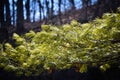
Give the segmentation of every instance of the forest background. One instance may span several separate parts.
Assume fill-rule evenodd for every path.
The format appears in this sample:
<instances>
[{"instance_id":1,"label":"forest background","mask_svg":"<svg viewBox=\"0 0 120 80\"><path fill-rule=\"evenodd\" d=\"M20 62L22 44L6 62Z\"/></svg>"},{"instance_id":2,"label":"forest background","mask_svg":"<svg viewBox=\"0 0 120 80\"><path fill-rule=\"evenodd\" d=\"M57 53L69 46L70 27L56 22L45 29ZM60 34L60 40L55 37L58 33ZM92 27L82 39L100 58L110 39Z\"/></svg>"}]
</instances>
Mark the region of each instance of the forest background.
<instances>
[{"instance_id":1,"label":"forest background","mask_svg":"<svg viewBox=\"0 0 120 80\"><path fill-rule=\"evenodd\" d=\"M39 27L40 27L41 24L50 24L59 25L67 23L71 23L69 22L74 19L81 23L90 21L91 20L95 19L95 17L101 17L103 13L108 12L115 12L117 8L120 4L120 1L118 0L0 0L0 28L5 28L9 31L7 32L10 33L16 32L19 34L23 33L32 29L36 31L40 31ZM5 33L4 31L3 33Z\"/></svg>"}]
</instances>

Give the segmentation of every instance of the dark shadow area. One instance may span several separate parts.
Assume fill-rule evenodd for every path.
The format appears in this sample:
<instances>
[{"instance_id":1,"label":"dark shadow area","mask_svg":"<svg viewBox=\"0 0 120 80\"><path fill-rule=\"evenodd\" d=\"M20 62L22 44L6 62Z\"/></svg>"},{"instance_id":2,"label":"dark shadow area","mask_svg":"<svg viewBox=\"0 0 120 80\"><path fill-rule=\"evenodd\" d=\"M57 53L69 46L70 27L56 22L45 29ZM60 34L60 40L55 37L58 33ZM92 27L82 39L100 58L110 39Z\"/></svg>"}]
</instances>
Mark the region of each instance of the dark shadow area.
<instances>
[{"instance_id":1,"label":"dark shadow area","mask_svg":"<svg viewBox=\"0 0 120 80\"><path fill-rule=\"evenodd\" d=\"M120 80L119 73L120 75L120 68L116 67L112 67L106 71L104 72L97 68L93 68L93 66L91 69L90 67L86 73L75 72L75 70L73 68L65 70L53 71L55 72L49 73L44 73L38 76L31 76L27 77L25 76L16 76L14 72L6 72L2 69L0 69L0 79L3 80Z\"/></svg>"}]
</instances>

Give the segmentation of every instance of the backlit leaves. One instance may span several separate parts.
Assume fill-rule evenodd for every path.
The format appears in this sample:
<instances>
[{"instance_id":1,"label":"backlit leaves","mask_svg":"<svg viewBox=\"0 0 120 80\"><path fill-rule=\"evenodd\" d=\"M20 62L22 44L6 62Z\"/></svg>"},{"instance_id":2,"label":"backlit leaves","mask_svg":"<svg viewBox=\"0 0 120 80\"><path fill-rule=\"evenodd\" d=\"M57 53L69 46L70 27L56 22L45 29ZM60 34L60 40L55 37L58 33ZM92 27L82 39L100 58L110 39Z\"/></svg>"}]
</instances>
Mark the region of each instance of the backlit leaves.
<instances>
[{"instance_id":1,"label":"backlit leaves","mask_svg":"<svg viewBox=\"0 0 120 80\"><path fill-rule=\"evenodd\" d=\"M0 48L0 67L4 68L5 70L12 71L10 70L15 71L17 75L24 75L28 76L32 74L37 75L47 70L49 74L50 72L51 74L52 70L59 69L67 69L73 66L74 66L78 69L75 70L83 73L83 72L87 71L87 66L96 66L100 67L100 69L104 71L109 68L111 64L118 62L113 58L117 58L120 52L120 42L112 43L117 40L119 41L120 39L120 14L116 13L107 13L101 18L103 19L97 19L91 22L83 24L81 24L76 21L75 20L70 23L72 24L66 24L60 27L49 25L42 25L42 30L41 32L37 32L31 31L21 36L15 33L13 35L13 40L14 38L17 45L14 47L10 44L9 43L5 43L5 50L3 50L3 46L1 43Z\"/></svg>"}]
</instances>

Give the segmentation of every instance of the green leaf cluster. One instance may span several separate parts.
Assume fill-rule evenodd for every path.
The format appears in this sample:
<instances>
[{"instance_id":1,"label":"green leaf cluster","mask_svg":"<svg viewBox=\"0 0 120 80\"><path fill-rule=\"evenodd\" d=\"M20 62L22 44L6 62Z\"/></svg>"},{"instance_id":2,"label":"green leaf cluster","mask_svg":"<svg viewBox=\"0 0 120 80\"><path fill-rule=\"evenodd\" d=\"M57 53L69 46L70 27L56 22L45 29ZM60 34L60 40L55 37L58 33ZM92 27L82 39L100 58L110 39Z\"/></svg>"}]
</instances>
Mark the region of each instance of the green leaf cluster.
<instances>
[{"instance_id":1,"label":"green leaf cluster","mask_svg":"<svg viewBox=\"0 0 120 80\"><path fill-rule=\"evenodd\" d=\"M9 43L5 43L5 50L3 50L3 47L1 43L0 48L0 67L1 67L8 71L14 71L19 75L27 75L25 76L34 75L32 74L37 75L45 71L47 71L51 72L52 70L61 69L67 69L73 66L76 66L79 70L80 72L84 72L87 70L87 66L97 66L101 68L103 70L105 70L111 66L108 66L117 62L116 60L120 55L120 14L118 13L105 13L101 19L99 18L95 19L95 20L88 23L81 24L74 20L70 24L66 24L62 26L44 25L42 25L42 31L38 32L31 31L21 36L15 33L13 35L13 40L14 38L17 45L18 46L14 47Z\"/></svg>"}]
</instances>

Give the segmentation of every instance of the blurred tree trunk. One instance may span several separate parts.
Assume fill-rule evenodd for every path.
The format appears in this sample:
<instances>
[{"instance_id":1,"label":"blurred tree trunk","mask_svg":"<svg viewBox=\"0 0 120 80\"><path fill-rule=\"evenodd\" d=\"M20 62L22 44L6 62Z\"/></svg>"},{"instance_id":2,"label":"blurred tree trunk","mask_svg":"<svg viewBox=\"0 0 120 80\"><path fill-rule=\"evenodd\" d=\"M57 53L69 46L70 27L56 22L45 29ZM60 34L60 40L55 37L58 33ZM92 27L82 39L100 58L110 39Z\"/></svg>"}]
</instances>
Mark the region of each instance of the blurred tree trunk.
<instances>
[{"instance_id":1,"label":"blurred tree trunk","mask_svg":"<svg viewBox=\"0 0 120 80\"><path fill-rule=\"evenodd\" d=\"M7 27L11 25L11 21L10 10L9 0L0 0L0 23L1 27ZM5 13L4 14L4 12L5 12Z\"/></svg>"},{"instance_id":2,"label":"blurred tree trunk","mask_svg":"<svg viewBox=\"0 0 120 80\"><path fill-rule=\"evenodd\" d=\"M40 20L42 20L42 15L43 7L40 0L38 0L39 10L40 16Z\"/></svg>"},{"instance_id":3,"label":"blurred tree trunk","mask_svg":"<svg viewBox=\"0 0 120 80\"><path fill-rule=\"evenodd\" d=\"M33 13L33 22L35 22L35 18L36 10L36 0L34 0L32 1Z\"/></svg>"},{"instance_id":4,"label":"blurred tree trunk","mask_svg":"<svg viewBox=\"0 0 120 80\"><path fill-rule=\"evenodd\" d=\"M59 9L58 10L59 19L60 25L62 23L61 18L61 8L62 0L59 0L58 5Z\"/></svg>"},{"instance_id":5,"label":"blurred tree trunk","mask_svg":"<svg viewBox=\"0 0 120 80\"><path fill-rule=\"evenodd\" d=\"M10 9L7 8L9 8L9 4L8 0L0 0L0 43L4 43L4 42L8 41L9 36L8 35L8 30L7 29L11 22L10 17L9 19L10 15ZM4 14L4 12L5 12L5 13Z\"/></svg>"},{"instance_id":6,"label":"blurred tree trunk","mask_svg":"<svg viewBox=\"0 0 120 80\"><path fill-rule=\"evenodd\" d=\"M42 10L41 15L43 18L44 20L45 18L45 8L44 10L45 6L44 3L45 5L44 0L42 4L44 4L42 6Z\"/></svg>"},{"instance_id":7,"label":"blurred tree trunk","mask_svg":"<svg viewBox=\"0 0 120 80\"><path fill-rule=\"evenodd\" d=\"M69 0L69 1L71 4L71 8L74 9L75 9L75 1L73 0Z\"/></svg>"},{"instance_id":8,"label":"blurred tree trunk","mask_svg":"<svg viewBox=\"0 0 120 80\"><path fill-rule=\"evenodd\" d=\"M46 13L48 19L49 17L49 1L47 0L45 0L46 8L47 12Z\"/></svg>"},{"instance_id":9,"label":"blurred tree trunk","mask_svg":"<svg viewBox=\"0 0 120 80\"><path fill-rule=\"evenodd\" d=\"M54 12L54 0L51 0L51 8L48 9L50 10L49 13L50 23L54 24L53 20Z\"/></svg>"},{"instance_id":10,"label":"blurred tree trunk","mask_svg":"<svg viewBox=\"0 0 120 80\"><path fill-rule=\"evenodd\" d=\"M0 0L0 28L4 27L5 20L4 19L4 0Z\"/></svg>"},{"instance_id":11,"label":"blurred tree trunk","mask_svg":"<svg viewBox=\"0 0 120 80\"><path fill-rule=\"evenodd\" d=\"M24 21L23 8L23 0L18 0L17 3L17 33L20 34L24 31L24 25L23 27Z\"/></svg>"},{"instance_id":12,"label":"blurred tree trunk","mask_svg":"<svg viewBox=\"0 0 120 80\"><path fill-rule=\"evenodd\" d=\"M26 14L27 20L26 18L27 22L30 22L30 0L27 0L26 4L25 5L26 10Z\"/></svg>"},{"instance_id":13,"label":"blurred tree trunk","mask_svg":"<svg viewBox=\"0 0 120 80\"><path fill-rule=\"evenodd\" d=\"M15 25L15 21L16 23L15 18L15 2L16 1L12 0L12 14L13 22L12 20L13 24L14 25Z\"/></svg>"},{"instance_id":14,"label":"blurred tree trunk","mask_svg":"<svg viewBox=\"0 0 120 80\"><path fill-rule=\"evenodd\" d=\"M3 0L5 1L6 11L6 25L4 26L9 27L11 24L11 20L10 11L10 7L9 0Z\"/></svg>"},{"instance_id":15,"label":"blurred tree trunk","mask_svg":"<svg viewBox=\"0 0 120 80\"><path fill-rule=\"evenodd\" d=\"M41 3L43 4L43 8L42 15L44 20L46 18L45 13L46 15L45 11L46 7L45 9L45 3L46 1L45 0Z\"/></svg>"},{"instance_id":16,"label":"blurred tree trunk","mask_svg":"<svg viewBox=\"0 0 120 80\"><path fill-rule=\"evenodd\" d=\"M60 0L59 1L58 3L59 11L58 11L60 15L61 13L61 5L62 1Z\"/></svg>"},{"instance_id":17,"label":"blurred tree trunk","mask_svg":"<svg viewBox=\"0 0 120 80\"><path fill-rule=\"evenodd\" d=\"M54 13L54 0L51 0L51 17L53 17Z\"/></svg>"},{"instance_id":18,"label":"blurred tree trunk","mask_svg":"<svg viewBox=\"0 0 120 80\"><path fill-rule=\"evenodd\" d=\"M87 10L88 6L88 1L90 0L82 0L82 6L84 10L85 16L83 22L87 22L88 20Z\"/></svg>"}]
</instances>

